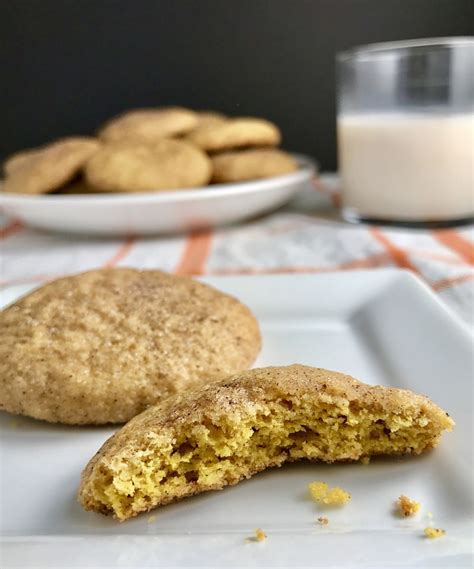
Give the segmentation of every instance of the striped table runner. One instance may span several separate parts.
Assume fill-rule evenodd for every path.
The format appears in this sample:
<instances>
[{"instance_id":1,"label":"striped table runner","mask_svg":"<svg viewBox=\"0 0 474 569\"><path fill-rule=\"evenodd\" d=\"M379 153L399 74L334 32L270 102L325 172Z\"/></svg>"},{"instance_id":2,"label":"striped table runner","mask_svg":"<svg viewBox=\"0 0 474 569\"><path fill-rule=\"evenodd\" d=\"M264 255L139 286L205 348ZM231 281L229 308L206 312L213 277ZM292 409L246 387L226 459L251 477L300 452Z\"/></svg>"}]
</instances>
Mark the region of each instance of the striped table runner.
<instances>
[{"instance_id":1,"label":"striped table runner","mask_svg":"<svg viewBox=\"0 0 474 569\"><path fill-rule=\"evenodd\" d=\"M337 180L334 176L323 176L287 206L269 215L237 225L182 236L109 238L64 236L24 227L20 222L0 216L0 286L4 288L17 284L40 283L59 276L98 267L130 266L144 268L159 268L182 275L241 275L289 272L322 272L365 268L398 267L410 270L425 281L463 321L474 324L474 228L470 226L454 229L430 230L415 230L346 224L339 218L337 208L338 203Z\"/></svg>"}]
</instances>

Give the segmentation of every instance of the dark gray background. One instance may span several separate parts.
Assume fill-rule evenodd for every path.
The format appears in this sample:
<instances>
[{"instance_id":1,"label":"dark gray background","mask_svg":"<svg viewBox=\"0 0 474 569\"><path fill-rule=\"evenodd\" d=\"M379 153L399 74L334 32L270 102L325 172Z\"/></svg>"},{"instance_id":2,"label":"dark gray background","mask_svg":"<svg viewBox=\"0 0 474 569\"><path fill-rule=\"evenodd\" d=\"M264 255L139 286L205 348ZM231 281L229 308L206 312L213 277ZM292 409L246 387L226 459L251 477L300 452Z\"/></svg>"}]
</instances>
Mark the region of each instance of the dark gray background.
<instances>
[{"instance_id":1,"label":"dark gray background","mask_svg":"<svg viewBox=\"0 0 474 569\"><path fill-rule=\"evenodd\" d=\"M336 168L334 52L357 44L398 39L474 34L474 0L48 0L0 0L1 84L0 95L1 139L0 156L18 149L43 143L55 137L75 133L91 133L101 121L127 107L174 104L217 109L232 114L267 116L282 126L285 147L316 156L326 171Z\"/></svg>"}]
</instances>

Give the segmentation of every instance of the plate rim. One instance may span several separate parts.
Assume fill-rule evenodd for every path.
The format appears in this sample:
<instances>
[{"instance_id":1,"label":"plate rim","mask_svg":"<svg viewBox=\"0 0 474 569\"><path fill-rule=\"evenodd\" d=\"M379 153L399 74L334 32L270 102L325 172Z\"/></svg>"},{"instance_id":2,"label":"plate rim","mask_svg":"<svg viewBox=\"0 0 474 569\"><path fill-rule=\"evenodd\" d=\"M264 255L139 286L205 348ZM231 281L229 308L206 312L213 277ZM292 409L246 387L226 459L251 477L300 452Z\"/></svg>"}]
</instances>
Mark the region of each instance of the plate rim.
<instances>
[{"instance_id":1,"label":"plate rim","mask_svg":"<svg viewBox=\"0 0 474 569\"><path fill-rule=\"evenodd\" d=\"M268 273L249 275L215 275L211 274L195 275L189 275L188 277L205 283L218 289L218 282L231 281L235 280L245 282L252 280L259 280L288 278L305 279L317 278L321 280L335 278L349 278L353 277L364 278L364 276L380 281L387 280L386 286L391 286L396 279L400 279L419 289L424 296L430 297L432 303L444 314L444 318L452 322L465 340L473 342L474 330L464 321L430 287L427 282L409 270L395 267L384 267L376 269L362 269L340 270L318 273L310 272L298 274L288 273ZM0 285L0 311L22 297L54 280L90 271L96 269L92 267L87 269L73 271L66 274L61 274L40 282L20 282L8 285ZM24 287L28 287L27 291L21 293L12 301L7 304L2 304L2 295L5 291ZM141 268L126 264L117 268L131 268L139 270L160 270L159 267L149 268Z\"/></svg>"}]
</instances>

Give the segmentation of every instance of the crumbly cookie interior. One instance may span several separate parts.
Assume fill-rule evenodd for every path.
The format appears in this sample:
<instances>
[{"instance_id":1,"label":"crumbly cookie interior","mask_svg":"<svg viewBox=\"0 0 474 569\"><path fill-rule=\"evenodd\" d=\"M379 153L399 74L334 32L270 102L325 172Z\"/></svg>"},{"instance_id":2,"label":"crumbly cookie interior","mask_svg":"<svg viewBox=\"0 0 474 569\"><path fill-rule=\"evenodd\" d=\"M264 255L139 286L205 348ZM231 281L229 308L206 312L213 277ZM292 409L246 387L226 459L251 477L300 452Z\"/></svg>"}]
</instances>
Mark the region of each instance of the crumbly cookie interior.
<instances>
[{"instance_id":1,"label":"crumbly cookie interior","mask_svg":"<svg viewBox=\"0 0 474 569\"><path fill-rule=\"evenodd\" d=\"M88 485L85 506L89 509L113 514L119 519L124 519L151 508L189 495L235 483L271 466L278 466L287 461L305 459L332 462L342 460L356 460L368 456L412 453L418 454L435 445L443 429L451 427L448 417L444 423L432 417L421 407L403 411L399 414L389 413L377 407L371 409L343 399L317 402L310 398L294 396L274 401L268 401L238 412L223 415L218 422L209 419L193 425L183 425L173 434L148 432L140 448L125 448L108 462L102 464Z\"/></svg>"}]
</instances>

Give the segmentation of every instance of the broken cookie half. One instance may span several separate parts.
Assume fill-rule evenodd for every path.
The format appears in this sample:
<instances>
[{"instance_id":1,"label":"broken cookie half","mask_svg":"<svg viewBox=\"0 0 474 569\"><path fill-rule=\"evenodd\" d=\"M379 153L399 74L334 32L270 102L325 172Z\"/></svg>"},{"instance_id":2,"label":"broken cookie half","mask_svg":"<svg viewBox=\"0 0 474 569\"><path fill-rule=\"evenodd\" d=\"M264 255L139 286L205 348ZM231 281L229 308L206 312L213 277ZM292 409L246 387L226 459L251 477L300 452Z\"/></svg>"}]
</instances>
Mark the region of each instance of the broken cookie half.
<instances>
[{"instance_id":1,"label":"broken cookie half","mask_svg":"<svg viewBox=\"0 0 474 569\"><path fill-rule=\"evenodd\" d=\"M207 490L219 489L237 482L267 468L302 459L330 462L354 460L376 455L419 454L435 446L444 430L451 430L454 423L447 413L425 397L405 390L367 385L341 373L298 365L250 370L195 390L185 395L170 398L135 417L107 441L89 463L83 472L79 494L80 503L87 509L113 515L122 521L144 511Z\"/></svg>"}]
</instances>

